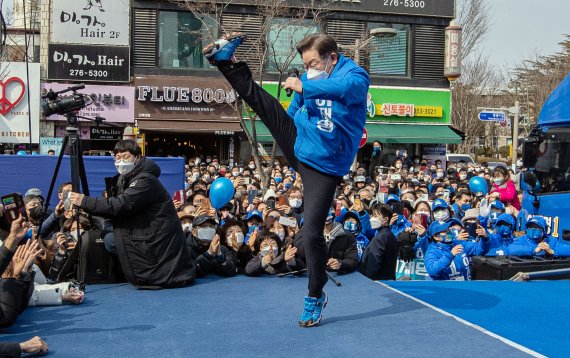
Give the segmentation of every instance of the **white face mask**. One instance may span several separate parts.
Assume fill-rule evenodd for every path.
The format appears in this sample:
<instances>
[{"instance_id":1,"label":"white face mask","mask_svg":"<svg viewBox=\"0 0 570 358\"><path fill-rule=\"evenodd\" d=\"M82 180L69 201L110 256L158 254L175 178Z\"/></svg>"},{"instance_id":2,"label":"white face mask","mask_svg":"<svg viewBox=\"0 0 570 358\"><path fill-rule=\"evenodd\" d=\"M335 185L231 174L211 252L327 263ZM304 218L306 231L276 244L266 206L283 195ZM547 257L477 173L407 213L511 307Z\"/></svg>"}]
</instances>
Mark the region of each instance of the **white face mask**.
<instances>
[{"instance_id":1,"label":"white face mask","mask_svg":"<svg viewBox=\"0 0 570 358\"><path fill-rule=\"evenodd\" d=\"M370 220L370 224L372 229L377 229L381 227L382 225L382 221L384 220L375 217L371 217Z\"/></svg>"},{"instance_id":2,"label":"white face mask","mask_svg":"<svg viewBox=\"0 0 570 358\"><path fill-rule=\"evenodd\" d=\"M449 219L449 210L445 209L441 210L438 210L433 213L434 219L438 221L445 221Z\"/></svg>"},{"instance_id":3,"label":"white face mask","mask_svg":"<svg viewBox=\"0 0 570 358\"><path fill-rule=\"evenodd\" d=\"M289 206L292 208L297 208L301 207L302 203L302 199L289 199Z\"/></svg>"},{"instance_id":4,"label":"white face mask","mask_svg":"<svg viewBox=\"0 0 570 358\"><path fill-rule=\"evenodd\" d=\"M273 256L275 256L275 258L278 254L278 249L276 248L272 249L271 247L268 247L260 249L260 254L263 258L264 257L268 255L272 252L273 252Z\"/></svg>"},{"instance_id":5,"label":"white face mask","mask_svg":"<svg viewBox=\"0 0 570 358\"><path fill-rule=\"evenodd\" d=\"M444 175L444 173L442 172L437 172L436 175L437 178L442 178Z\"/></svg>"},{"instance_id":6,"label":"white face mask","mask_svg":"<svg viewBox=\"0 0 570 358\"><path fill-rule=\"evenodd\" d=\"M255 165L254 164L250 164L248 167L251 169L255 169Z\"/></svg>"},{"instance_id":7,"label":"white face mask","mask_svg":"<svg viewBox=\"0 0 570 358\"><path fill-rule=\"evenodd\" d=\"M205 227L203 228L198 228L198 239L205 242L211 242L213 239L216 233L216 229L212 227Z\"/></svg>"},{"instance_id":8,"label":"white face mask","mask_svg":"<svg viewBox=\"0 0 570 358\"><path fill-rule=\"evenodd\" d=\"M467 174L460 174L459 176L460 180L465 180L467 178Z\"/></svg>"},{"instance_id":9,"label":"white face mask","mask_svg":"<svg viewBox=\"0 0 570 358\"><path fill-rule=\"evenodd\" d=\"M76 241L78 241L77 230L72 230L71 232L70 230L70 234L74 239ZM83 234L84 230L80 229L80 233L79 236L81 236Z\"/></svg>"},{"instance_id":10,"label":"white face mask","mask_svg":"<svg viewBox=\"0 0 570 358\"><path fill-rule=\"evenodd\" d=\"M190 223L184 223L183 225L182 223L182 228L185 233L191 232L192 228L192 224Z\"/></svg>"},{"instance_id":11,"label":"white face mask","mask_svg":"<svg viewBox=\"0 0 570 358\"><path fill-rule=\"evenodd\" d=\"M285 231L283 230L279 230L277 234L280 240L283 241L285 237Z\"/></svg>"},{"instance_id":12,"label":"white face mask","mask_svg":"<svg viewBox=\"0 0 570 358\"><path fill-rule=\"evenodd\" d=\"M235 237L237 244L243 244L244 240L244 236L243 233L239 232L240 233L235 233ZM232 243L231 236L230 237L227 241L228 241L228 245L232 245Z\"/></svg>"},{"instance_id":13,"label":"white face mask","mask_svg":"<svg viewBox=\"0 0 570 358\"><path fill-rule=\"evenodd\" d=\"M135 165L133 160L132 162L130 161L120 160L115 162L115 166L119 174L123 175L126 174L130 173L134 168Z\"/></svg>"},{"instance_id":14,"label":"white face mask","mask_svg":"<svg viewBox=\"0 0 570 358\"><path fill-rule=\"evenodd\" d=\"M327 61L327 62L326 66L324 70L319 70L314 68L310 68L307 72L307 79L310 80L316 80L325 79L329 77L328 69L329 65L330 57Z\"/></svg>"}]
</instances>

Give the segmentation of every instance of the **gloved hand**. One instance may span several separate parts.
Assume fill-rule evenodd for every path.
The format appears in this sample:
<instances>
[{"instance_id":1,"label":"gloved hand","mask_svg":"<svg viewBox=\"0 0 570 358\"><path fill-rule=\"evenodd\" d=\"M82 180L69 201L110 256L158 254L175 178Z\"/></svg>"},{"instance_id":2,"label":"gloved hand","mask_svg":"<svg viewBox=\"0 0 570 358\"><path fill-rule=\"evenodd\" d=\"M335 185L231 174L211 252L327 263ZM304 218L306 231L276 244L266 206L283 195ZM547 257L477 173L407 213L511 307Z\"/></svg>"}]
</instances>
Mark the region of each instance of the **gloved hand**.
<instances>
[{"instance_id":1,"label":"gloved hand","mask_svg":"<svg viewBox=\"0 0 570 358\"><path fill-rule=\"evenodd\" d=\"M485 217L485 218L489 216L491 209L487 198L483 198L481 201L480 205L480 209L479 214L481 217Z\"/></svg>"}]
</instances>

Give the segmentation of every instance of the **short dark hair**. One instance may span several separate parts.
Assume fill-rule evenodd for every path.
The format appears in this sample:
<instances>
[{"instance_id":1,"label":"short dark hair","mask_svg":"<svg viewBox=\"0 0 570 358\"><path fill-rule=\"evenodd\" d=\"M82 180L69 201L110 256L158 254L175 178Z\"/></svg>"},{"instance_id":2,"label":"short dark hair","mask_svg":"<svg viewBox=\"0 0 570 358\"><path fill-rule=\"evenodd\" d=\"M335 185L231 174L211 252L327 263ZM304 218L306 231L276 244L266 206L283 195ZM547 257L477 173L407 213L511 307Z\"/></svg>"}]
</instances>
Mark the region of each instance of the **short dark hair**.
<instances>
[{"instance_id":1,"label":"short dark hair","mask_svg":"<svg viewBox=\"0 0 570 358\"><path fill-rule=\"evenodd\" d=\"M128 152L135 156L139 156L143 154L142 153L141 149L135 141L129 140L121 140L115 145L114 150L114 154L126 152Z\"/></svg>"},{"instance_id":2,"label":"short dark hair","mask_svg":"<svg viewBox=\"0 0 570 358\"><path fill-rule=\"evenodd\" d=\"M320 58L328 54L334 53L338 54L338 46L335 40L330 36L326 34L322 33L316 33L308 36L301 40L297 46L297 52L301 55L306 51L310 49L314 49L318 51Z\"/></svg>"}]
</instances>

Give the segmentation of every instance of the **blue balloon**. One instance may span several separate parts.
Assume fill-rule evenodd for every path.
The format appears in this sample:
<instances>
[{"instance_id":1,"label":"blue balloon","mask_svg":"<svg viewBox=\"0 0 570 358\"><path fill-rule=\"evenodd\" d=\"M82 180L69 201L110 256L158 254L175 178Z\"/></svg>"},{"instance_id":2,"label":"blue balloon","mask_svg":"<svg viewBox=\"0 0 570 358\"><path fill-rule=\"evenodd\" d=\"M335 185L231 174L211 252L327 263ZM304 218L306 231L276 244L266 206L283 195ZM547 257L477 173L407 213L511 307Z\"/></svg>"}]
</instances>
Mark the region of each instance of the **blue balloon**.
<instances>
[{"instance_id":1,"label":"blue balloon","mask_svg":"<svg viewBox=\"0 0 570 358\"><path fill-rule=\"evenodd\" d=\"M232 182L228 179L224 177L220 177L213 182L210 188L210 200L213 208L219 209L229 202L233 198L234 194L234 187Z\"/></svg>"},{"instance_id":2,"label":"blue balloon","mask_svg":"<svg viewBox=\"0 0 570 358\"><path fill-rule=\"evenodd\" d=\"M20 150L15 154L21 156L26 156L27 154L27 152L23 150Z\"/></svg>"},{"instance_id":3,"label":"blue balloon","mask_svg":"<svg viewBox=\"0 0 570 358\"><path fill-rule=\"evenodd\" d=\"M469 187L472 192L477 196L481 196L489 194L488 193L488 187L487 183L485 179L478 176L473 176L469 181Z\"/></svg>"}]
</instances>

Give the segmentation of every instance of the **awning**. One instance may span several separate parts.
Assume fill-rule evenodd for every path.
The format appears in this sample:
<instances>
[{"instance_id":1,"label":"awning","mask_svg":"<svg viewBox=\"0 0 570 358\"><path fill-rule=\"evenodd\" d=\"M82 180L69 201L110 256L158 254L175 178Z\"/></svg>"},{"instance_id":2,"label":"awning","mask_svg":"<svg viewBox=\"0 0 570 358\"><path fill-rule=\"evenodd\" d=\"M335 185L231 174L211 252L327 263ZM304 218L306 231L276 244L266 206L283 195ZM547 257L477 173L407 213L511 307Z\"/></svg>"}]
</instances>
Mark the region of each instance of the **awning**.
<instances>
[{"instance_id":1,"label":"awning","mask_svg":"<svg viewBox=\"0 0 570 358\"><path fill-rule=\"evenodd\" d=\"M171 120L138 120L140 130L153 131L177 132L182 133L213 133L221 131L226 132L241 132L242 130L239 122L225 122L203 121L172 120Z\"/></svg>"},{"instance_id":2,"label":"awning","mask_svg":"<svg viewBox=\"0 0 570 358\"><path fill-rule=\"evenodd\" d=\"M370 143L376 140L386 143L406 144L410 143L429 144L460 144L462 140L461 136L456 133L450 126L442 125L399 124L373 123L366 123L366 128L368 132L368 142Z\"/></svg>"},{"instance_id":3,"label":"awning","mask_svg":"<svg viewBox=\"0 0 570 358\"><path fill-rule=\"evenodd\" d=\"M366 128L368 132L368 143L372 143L375 140L380 140L381 142L403 144L411 143L428 144L457 144L461 143L463 138L454 129L449 126L443 125L396 124L374 123L367 123ZM272 142L273 138L265 125L260 121L255 121L258 142L263 143ZM251 128L250 123L247 119L245 122L247 130L251 133Z\"/></svg>"},{"instance_id":4,"label":"awning","mask_svg":"<svg viewBox=\"0 0 570 358\"><path fill-rule=\"evenodd\" d=\"M266 143L273 142L274 139L268 129L261 120L256 120L255 122L255 126L257 137L258 144L259 143ZM248 131L250 134L252 133L251 122L248 118L244 122Z\"/></svg>"}]
</instances>

